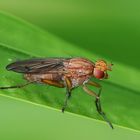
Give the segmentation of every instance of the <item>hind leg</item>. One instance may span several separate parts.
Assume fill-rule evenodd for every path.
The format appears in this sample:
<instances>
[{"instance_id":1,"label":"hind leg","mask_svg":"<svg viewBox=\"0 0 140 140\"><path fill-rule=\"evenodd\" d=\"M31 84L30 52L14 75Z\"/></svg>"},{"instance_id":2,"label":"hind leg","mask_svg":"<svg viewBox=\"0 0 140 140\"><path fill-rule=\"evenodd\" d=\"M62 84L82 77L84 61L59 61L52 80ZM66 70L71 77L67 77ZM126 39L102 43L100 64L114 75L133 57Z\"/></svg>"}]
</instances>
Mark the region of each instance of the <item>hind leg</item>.
<instances>
[{"instance_id":1,"label":"hind leg","mask_svg":"<svg viewBox=\"0 0 140 140\"><path fill-rule=\"evenodd\" d=\"M43 78L42 82L49 85L61 88L64 88L65 87L64 84L57 81L50 80L44 79Z\"/></svg>"},{"instance_id":2,"label":"hind leg","mask_svg":"<svg viewBox=\"0 0 140 140\"><path fill-rule=\"evenodd\" d=\"M0 87L0 89L4 90L7 89L22 88L34 82L27 82L29 83L18 85L5 87Z\"/></svg>"}]
</instances>

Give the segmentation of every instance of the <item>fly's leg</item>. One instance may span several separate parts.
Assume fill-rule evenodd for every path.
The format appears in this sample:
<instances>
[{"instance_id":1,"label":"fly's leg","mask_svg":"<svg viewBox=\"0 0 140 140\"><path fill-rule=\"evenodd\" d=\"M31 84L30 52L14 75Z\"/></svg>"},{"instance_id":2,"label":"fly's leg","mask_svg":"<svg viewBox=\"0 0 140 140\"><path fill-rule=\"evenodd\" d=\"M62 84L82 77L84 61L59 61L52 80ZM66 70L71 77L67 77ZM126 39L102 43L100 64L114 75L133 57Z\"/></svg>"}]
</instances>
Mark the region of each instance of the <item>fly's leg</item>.
<instances>
[{"instance_id":1,"label":"fly's leg","mask_svg":"<svg viewBox=\"0 0 140 140\"><path fill-rule=\"evenodd\" d=\"M18 85L5 87L0 87L0 90L11 89L18 88L22 88L34 82L27 82L29 83Z\"/></svg>"},{"instance_id":2,"label":"fly's leg","mask_svg":"<svg viewBox=\"0 0 140 140\"><path fill-rule=\"evenodd\" d=\"M100 99L100 97L102 89L101 85L100 85L97 83L90 81L87 83L86 84L97 87L98 89L99 87L99 93L97 94L94 92L88 89L86 85L83 86L84 91L85 91L90 95L95 97L96 98L95 103L98 113L100 114L109 125L113 130L113 125L112 124L108 119L105 114L102 110Z\"/></svg>"},{"instance_id":3,"label":"fly's leg","mask_svg":"<svg viewBox=\"0 0 140 140\"><path fill-rule=\"evenodd\" d=\"M67 106L67 102L70 97L71 97L71 93L72 85L70 79L69 79L65 77L66 89L66 95L63 107L62 108L62 112L64 112Z\"/></svg>"},{"instance_id":4,"label":"fly's leg","mask_svg":"<svg viewBox=\"0 0 140 140\"><path fill-rule=\"evenodd\" d=\"M67 106L67 102L68 100L71 96L71 92L67 90L66 96L65 99L64 104L62 108L62 109L63 114Z\"/></svg>"},{"instance_id":5,"label":"fly's leg","mask_svg":"<svg viewBox=\"0 0 140 140\"><path fill-rule=\"evenodd\" d=\"M112 129L114 128L112 124L106 116L104 112L103 112L101 108L101 104L99 99L95 99L97 100L95 102L98 113L100 114L109 125Z\"/></svg>"},{"instance_id":6,"label":"fly's leg","mask_svg":"<svg viewBox=\"0 0 140 140\"><path fill-rule=\"evenodd\" d=\"M67 102L71 95L71 86L72 88L70 80L68 78L64 78L66 86L66 95L63 107L62 106L62 111L63 113L67 105ZM64 88L65 86L65 85L59 82L51 80L46 79L42 79L42 82L52 86L55 86L60 88Z\"/></svg>"},{"instance_id":7,"label":"fly's leg","mask_svg":"<svg viewBox=\"0 0 140 140\"><path fill-rule=\"evenodd\" d=\"M83 88L83 90L90 95L95 97L96 99L99 98L97 94L89 89L88 89L86 85L84 83Z\"/></svg>"},{"instance_id":8,"label":"fly's leg","mask_svg":"<svg viewBox=\"0 0 140 140\"><path fill-rule=\"evenodd\" d=\"M106 116L104 112L102 110L100 99L101 98L96 98L95 102L98 113L100 114L109 125L113 130L113 125L112 124Z\"/></svg>"},{"instance_id":9,"label":"fly's leg","mask_svg":"<svg viewBox=\"0 0 140 140\"><path fill-rule=\"evenodd\" d=\"M99 88L99 91L97 95L96 93L96 98L95 102L97 110L99 113L102 112L101 103L100 101L100 97L102 89L101 85L97 83L90 81L86 84Z\"/></svg>"},{"instance_id":10,"label":"fly's leg","mask_svg":"<svg viewBox=\"0 0 140 140\"><path fill-rule=\"evenodd\" d=\"M64 84L60 83L60 82L46 79L42 79L42 82L49 85L61 88L64 88Z\"/></svg>"}]
</instances>

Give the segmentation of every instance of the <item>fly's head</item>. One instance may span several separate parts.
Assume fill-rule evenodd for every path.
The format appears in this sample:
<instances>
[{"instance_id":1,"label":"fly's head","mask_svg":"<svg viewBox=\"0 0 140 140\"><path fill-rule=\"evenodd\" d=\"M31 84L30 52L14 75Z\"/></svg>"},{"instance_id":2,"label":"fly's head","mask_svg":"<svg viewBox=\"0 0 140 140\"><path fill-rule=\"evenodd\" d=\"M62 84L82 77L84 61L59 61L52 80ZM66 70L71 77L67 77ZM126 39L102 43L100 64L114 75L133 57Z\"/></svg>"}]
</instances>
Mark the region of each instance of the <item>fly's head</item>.
<instances>
[{"instance_id":1,"label":"fly's head","mask_svg":"<svg viewBox=\"0 0 140 140\"><path fill-rule=\"evenodd\" d=\"M103 60L98 60L97 62L96 60L94 71L93 72L93 76L98 79L107 79L108 78L108 74L107 71L111 71L113 69L111 68L113 64L107 64L107 62Z\"/></svg>"}]
</instances>

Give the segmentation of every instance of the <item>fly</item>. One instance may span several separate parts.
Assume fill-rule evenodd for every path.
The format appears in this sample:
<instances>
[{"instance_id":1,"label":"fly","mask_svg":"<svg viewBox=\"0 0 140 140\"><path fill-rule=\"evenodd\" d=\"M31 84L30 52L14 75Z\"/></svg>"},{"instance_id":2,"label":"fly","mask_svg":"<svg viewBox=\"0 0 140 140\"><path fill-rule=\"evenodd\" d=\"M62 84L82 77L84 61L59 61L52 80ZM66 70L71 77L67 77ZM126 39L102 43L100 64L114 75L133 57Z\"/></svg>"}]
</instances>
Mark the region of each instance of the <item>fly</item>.
<instances>
[{"instance_id":1,"label":"fly","mask_svg":"<svg viewBox=\"0 0 140 140\"><path fill-rule=\"evenodd\" d=\"M90 80L93 77L99 79L107 79L108 77L107 71L111 71L111 66L114 64L108 64L103 60L99 60L95 62L93 62L85 58L78 57L80 58L53 58L33 59L19 61L9 64L6 68L7 70L16 72L24 74L24 78L28 81L26 84L19 85L7 87L0 87L0 89L4 89L21 88L26 86L32 83L45 83L45 84L61 88L66 88L66 97L64 101L64 104L62 108L62 112L64 112L65 108L66 108L68 99L70 99L72 90L79 86L82 86L84 91L88 94L94 97L95 97L95 104L98 112L110 126L113 130L113 126L112 124L108 119L105 114L102 110L100 99L100 98L102 87L101 85L97 83ZM87 85L90 85L95 87L99 89L99 90L98 94L88 88Z\"/></svg>"}]
</instances>

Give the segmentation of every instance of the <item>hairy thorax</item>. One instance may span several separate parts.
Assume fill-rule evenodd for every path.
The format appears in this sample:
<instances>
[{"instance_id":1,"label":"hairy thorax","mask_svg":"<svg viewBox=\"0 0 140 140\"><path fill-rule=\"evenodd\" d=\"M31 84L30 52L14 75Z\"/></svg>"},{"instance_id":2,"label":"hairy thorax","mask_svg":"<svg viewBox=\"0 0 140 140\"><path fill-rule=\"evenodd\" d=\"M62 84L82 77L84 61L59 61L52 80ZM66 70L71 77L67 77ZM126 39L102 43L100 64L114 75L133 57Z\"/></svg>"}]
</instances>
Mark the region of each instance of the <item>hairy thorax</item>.
<instances>
[{"instance_id":1,"label":"hairy thorax","mask_svg":"<svg viewBox=\"0 0 140 140\"><path fill-rule=\"evenodd\" d=\"M76 87L83 84L83 83L88 81L90 77L92 77L94 66L95 65L91 62L85 59L81 58L75 58L71 59L69 62L65 62L64 65L65 71L66 71L68 72L64 75L67 77L71 80L72 84L72 87Z\"/></svg>"}]
</instances>

